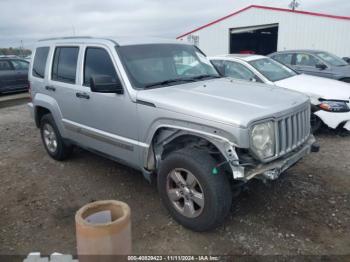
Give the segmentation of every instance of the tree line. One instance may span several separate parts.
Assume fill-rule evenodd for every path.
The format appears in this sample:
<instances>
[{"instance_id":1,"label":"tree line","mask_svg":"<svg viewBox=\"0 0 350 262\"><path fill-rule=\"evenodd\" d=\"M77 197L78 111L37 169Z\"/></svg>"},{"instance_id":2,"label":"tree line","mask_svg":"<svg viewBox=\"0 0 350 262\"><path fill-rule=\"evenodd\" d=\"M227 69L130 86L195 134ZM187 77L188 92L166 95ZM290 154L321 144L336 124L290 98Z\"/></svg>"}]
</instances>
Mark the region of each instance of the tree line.
<instances>
[{"instance_id":1,"label":"tree line","mask_svg":"<svg viewBox=\"0 0 350 262\"><path fill-rule=\"evenodd\" d=\"M23 57L27 56L31 54L31 50L27 49L18 48L14 48L10 47L11 48L0 48L0 55L10 55L23 56Z\"/></svg>"}]
</instances>

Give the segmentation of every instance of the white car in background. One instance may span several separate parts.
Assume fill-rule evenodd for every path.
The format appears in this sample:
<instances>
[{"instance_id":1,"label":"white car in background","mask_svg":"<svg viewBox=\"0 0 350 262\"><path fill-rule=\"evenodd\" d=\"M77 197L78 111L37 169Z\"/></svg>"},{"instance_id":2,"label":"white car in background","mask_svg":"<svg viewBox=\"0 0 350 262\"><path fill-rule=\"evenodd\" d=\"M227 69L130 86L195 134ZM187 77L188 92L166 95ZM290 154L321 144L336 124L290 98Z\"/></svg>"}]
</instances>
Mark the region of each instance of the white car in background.
<instances>
[{"instance_id":1,"label":"white car in background","mask_svg":"<svg viewBox=\"0 0 350 262\"><path fill-rule=\"evenodd\" d=\"M332 129L342 126L350 132L350 84L330 79L301 74L298 73L286 66L268 57L257 55L244 55L236 54L234 55L227 55L212 57L209 58L221 75L247 81L259 82L298 91L306 94L310 97L313 113L311 118L313 131L315 131L321 126L322 122Z\"/></svg>"}]
</instances>

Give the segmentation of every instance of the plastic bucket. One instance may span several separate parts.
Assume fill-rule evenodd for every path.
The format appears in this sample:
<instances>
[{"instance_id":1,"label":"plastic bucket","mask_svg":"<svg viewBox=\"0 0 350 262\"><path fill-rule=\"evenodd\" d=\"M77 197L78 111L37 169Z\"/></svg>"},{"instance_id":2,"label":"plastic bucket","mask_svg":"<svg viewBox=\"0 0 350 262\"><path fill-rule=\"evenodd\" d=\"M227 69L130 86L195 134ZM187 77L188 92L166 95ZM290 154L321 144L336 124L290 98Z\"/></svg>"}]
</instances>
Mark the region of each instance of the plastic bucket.
<instances>
[{"instance_id":1,"label":"plastic bucket","mask_svg":"<svg viewBox=\"0 0 350 262\"><path fill-rule=\"evenodd\" d=\"M80 260L86 261L90 257L98 255L110 256L111 255L126 255L131 254L131 232L130 209L126 203L114 200L106 200L104 201L99 201L87 204L78 210L75 217L76 227L77 252Z\"/></svg>"}]
</instances>

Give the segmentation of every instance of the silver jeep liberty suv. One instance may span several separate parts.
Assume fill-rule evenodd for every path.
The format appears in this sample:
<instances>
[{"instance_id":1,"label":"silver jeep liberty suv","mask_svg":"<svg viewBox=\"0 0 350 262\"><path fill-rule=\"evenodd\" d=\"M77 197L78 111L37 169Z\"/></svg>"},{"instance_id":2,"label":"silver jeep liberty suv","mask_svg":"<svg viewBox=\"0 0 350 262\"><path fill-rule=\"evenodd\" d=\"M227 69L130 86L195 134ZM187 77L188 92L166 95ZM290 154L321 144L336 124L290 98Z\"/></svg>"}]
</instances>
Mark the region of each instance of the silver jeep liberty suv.
<instances>
[{"instance_id":1,"label":"silver jeep liberty suv","mask_svg":"<svg viewBox=\"0 0 350 262\"><path fill-rule=\"evenodd\" d=\"M237 182L246 182L253 178L276 179L282 172L312 151L316 151L315 140L310 133L310 102L305 95L271 86L240 81L221 77L200 50L194 46L173 41L146 39L104 39L85 37L69 37L38 41L35 47L29 73L32 102L28 104L40 133L48 155L57 160L68 158L73 146L79 146L140 170L148 180L155 179L162 201L176 221L193 230L206 231L219 225L229 213L232 200L232 190Z\"/></svg>"}]
</instances>

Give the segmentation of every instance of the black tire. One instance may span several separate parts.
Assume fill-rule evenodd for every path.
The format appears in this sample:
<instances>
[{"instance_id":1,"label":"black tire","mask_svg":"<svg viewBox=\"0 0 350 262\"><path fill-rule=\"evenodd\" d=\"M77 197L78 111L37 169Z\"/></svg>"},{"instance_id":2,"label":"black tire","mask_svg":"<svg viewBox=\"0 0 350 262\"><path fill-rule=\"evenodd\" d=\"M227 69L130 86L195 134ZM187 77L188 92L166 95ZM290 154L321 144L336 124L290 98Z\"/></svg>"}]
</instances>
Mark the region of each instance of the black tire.
<instances>
[{"instance_id":1,"label":"black tire","mask_svg":"<svg viewBox=\"0 0 350 262\"><path fill-rule=\"evenodd\" d=\"M311 133L314 134L321 128L322 124L322 122L320 118L314 114L311 114Z\"/></svg>"},{"instance_id":2,"label":"black tire","mask_svg":"<svg viewBox=\"0 0 350 262\"><path fill-rule=\"evenodd\" d=\"M229 214L232 202L232 193L230 184L226 175L224 172L216 174L213 174L213 168L215 168L216 164L215 160L206 152L194 149L183 149L171 153L162 161L158 175L158 189L162 202L176 221L185 227L195 231L207 231L213 229L221 224L227 216ZM201 185L205 200L203 209L197 217L190 218L185 216L178 211L168 196L167 191L168 175L173 169L182 168L191 172Z\"/></svg>"},{"instance_id":3,"label":"black tire","mask_svg":"<svg viewBox=\"0 0 350 262\"><path fill-rule=\"evenodd\" d=\"M64 160L68 158L72 151L72 146L67 144L66 144L59 131L51 114L46 114L41 118L40 125L40 131L43 144L48 154L54 159L60 161ZM55 134L57 142L57 146L55 151L50 151L44 140L44 126L47 125L51 126Z\"/></svg>"}]
</instances>

